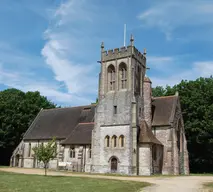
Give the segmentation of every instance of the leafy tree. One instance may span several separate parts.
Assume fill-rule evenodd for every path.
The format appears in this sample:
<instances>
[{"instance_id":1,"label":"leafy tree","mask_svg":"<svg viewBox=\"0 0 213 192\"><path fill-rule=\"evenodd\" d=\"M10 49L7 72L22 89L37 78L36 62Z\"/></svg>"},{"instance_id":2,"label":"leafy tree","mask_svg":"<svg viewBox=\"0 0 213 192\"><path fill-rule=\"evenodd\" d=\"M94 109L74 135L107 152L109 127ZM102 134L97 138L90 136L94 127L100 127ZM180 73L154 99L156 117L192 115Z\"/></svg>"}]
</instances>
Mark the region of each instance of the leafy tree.
<instances>
[{"instance_id":1,"label":"leafy tree","mask_svg":"<svg viewBox=\"0 0 213 192\"><path fill-rule=\"evenodd\" d=\"M57 146L56 139L54 138L45 145L40 145L33 148L34 153L34 157L40 162L43 162L45 171L45 177L47 174L47 166L50 160L54 159L56 157L57 153Z\"/></svg>"},{"instance_id":2,"label":"leafy tree","mask_svg":"<svg viewBox=\"0 0 213 192\"><path fill-rule=\"evenodd\" d=\"M4 154L0 159L0 164L7 165L9 164L9 160L12 152L22 139L23 135L30 125L38 113L42 108L55 108L56 105L49 101L48 101L46 97L40 95L39 91L33 92L27 92L25 93L19 90L13 88L11 89L7 89L3 91L0 91L0 154Z\"/></svg>"},{"instance_id":3,"label":"leafy tree","mask_svg":"<svg viewBox=\"0 0 213 192\"><path fill-rule=\"evenodd\" d=\"M152 88L152 96L155 97L164 96L166 91L164 88L165 87L159 86L154 87L156 88Z\"/></svg>"}]
</instances>

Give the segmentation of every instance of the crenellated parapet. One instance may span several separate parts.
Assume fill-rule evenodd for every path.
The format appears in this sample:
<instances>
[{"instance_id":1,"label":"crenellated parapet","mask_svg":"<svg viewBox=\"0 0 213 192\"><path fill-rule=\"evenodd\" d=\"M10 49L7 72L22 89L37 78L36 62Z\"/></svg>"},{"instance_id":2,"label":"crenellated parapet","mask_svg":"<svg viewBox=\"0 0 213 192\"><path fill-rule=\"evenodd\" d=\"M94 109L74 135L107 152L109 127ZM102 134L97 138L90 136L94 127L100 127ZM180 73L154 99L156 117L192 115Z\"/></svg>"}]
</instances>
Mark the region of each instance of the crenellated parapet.
<instances>
[{"instance_id":1,"label":"crenellated parapet","mask_svg":"<svg viewBox=\"0 0 213 192\"><path fill-rule=\"evenodd\" d=\"M112 60L125 58L128 57L133 57L141 63L145 63L146 59L146 55L141 53L140 51L133 46L126 46L128 47L114 48L116 49L107 50L103 50L102 53L102 61L108 61Z\"/></svg>"},{"instance_id":2,"label":"crenellated parapet","mask_svg":"<svg viewBox=\"0 0 213 192\"><path fill-rule=\"evenodd\" d=\"M130 57L134 57L136 60L145 65L146 63L146 53L145 49L143 55L139 50L135 48L134 44L134 40L132 35L131 34L130 44L129 46L125 46L118 48L107 50L104 49L104 44L102 41L101 47L101 51L102 61L104 62L119 59Z\"/></svg>"}]
</instances>

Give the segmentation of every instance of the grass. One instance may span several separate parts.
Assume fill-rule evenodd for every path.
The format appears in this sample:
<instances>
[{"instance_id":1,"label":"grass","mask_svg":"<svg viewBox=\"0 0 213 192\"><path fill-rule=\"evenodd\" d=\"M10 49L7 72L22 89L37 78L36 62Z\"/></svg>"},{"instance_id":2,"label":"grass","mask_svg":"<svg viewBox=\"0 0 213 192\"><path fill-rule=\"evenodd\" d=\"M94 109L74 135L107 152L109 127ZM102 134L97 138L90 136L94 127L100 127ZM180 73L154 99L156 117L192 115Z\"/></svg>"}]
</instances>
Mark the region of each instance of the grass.
<instances>
[{"instance_id":1,"label":"grass","mask_svg":"<svg viewBox=\"0 0 213 192\"><path fill-rule=\"evenodd\" d=\"M53 176L46 176L48 177L37 175L30 175L2 172L0 170L0 192L69 192L106 192L110 191L111 192L136 192L145 187L150 185L148 183L128 181L124 181L110 180L101 179L87 178L75 177Z\"/></svg>"},{"instance_id":2,"label":"grass","mask_svg":"<svg viewBox=\"0 0 213 192\"><path fill-rule=\"evenodd\" d=\"M192 173L194 174L190 174L190 176L213 176L213 173Z\"/></svg>"},{"instance_id":3,"label":"grass","mask_svg":"<svg viewBox=\"0 0 213 192\"><path fill-rule=\"evenodd\" d=\"M212 192L213 192L213 182L209 182L204 184L204 188L208 190L205 191Z\"/></svg>"}]
</instances>

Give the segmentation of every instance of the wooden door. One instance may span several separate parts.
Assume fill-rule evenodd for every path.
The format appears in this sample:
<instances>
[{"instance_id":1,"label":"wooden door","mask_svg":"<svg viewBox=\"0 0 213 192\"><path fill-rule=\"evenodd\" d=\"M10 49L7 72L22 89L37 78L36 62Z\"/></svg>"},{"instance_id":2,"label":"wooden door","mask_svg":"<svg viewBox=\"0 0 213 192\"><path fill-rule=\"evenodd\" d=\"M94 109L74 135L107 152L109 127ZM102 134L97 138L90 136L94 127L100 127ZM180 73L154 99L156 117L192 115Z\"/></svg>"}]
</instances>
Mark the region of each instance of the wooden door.
<instances>
[{"instance_id":1,"label":"wooden door","mask_svg":"<svg viewBox=\"0 0 213 192\"><path fill-rule=\"evenodd\" d=\"M113 172L117 171L117 159L116 158L112 158L111 161L111 171Z\"/></svg>"}]
</instances>

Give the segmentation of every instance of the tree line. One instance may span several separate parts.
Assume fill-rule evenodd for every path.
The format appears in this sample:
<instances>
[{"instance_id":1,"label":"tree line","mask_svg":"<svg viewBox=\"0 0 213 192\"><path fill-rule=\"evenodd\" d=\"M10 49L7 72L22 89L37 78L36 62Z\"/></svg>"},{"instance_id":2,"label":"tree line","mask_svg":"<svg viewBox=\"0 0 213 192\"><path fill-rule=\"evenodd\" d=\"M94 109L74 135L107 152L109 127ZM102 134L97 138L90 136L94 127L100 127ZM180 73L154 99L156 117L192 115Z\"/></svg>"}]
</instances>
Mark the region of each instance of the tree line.
<instances>
[{"instance_id":1,"label":"tree line","mask_svg":"<svg viewBox=\"0 0 213 192\"><path fill-rule=\"evenodd\" d=\"M152 93L154 97L159 96L165 96L174 95L177 90L179 92L181 105L183 114L186 137L188 142L188 147L190 162L190 171L193 173L205 173L213 172L213 76L208 78L199 78L193 81L189 81L183 80L178 84L174 86L165 86L167 87L158 86L152 89ZM22 139L23 135L30 125L38 113L42 108L48 109L57 107L57 105L50 101L45 97L40 95L39 91L33 92L27 92L25 93L16 89L8 89L0 92L0 161L0 165L9 165L10 157L13 151Z\"/></svg>"},{"instance_id":2,"label":"tree line","mask_svg":"<svg viewBox=\"0 0 213 192\"><path fill-rule=\"evenodd\" d=\"M39 91L33 92L23 92L17 89L11 88L13 89L7 89L0 92L0 165L9 165L10 157L13 151L20 142L24 134L38 113L42 108L46 109L50 108L54 108L57 106L53 102L49 101L46 97L40 95Z\"/></svg>"}]
</instances>

